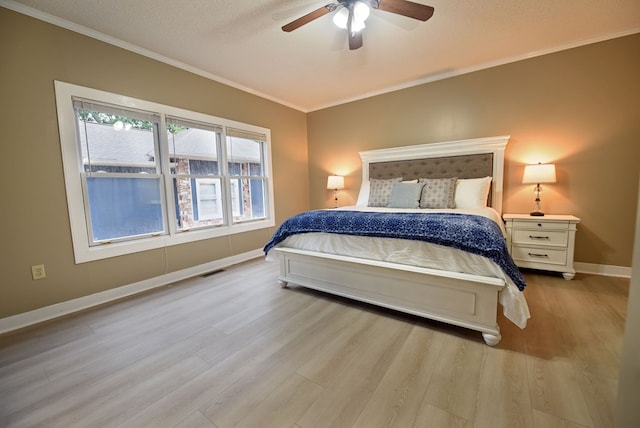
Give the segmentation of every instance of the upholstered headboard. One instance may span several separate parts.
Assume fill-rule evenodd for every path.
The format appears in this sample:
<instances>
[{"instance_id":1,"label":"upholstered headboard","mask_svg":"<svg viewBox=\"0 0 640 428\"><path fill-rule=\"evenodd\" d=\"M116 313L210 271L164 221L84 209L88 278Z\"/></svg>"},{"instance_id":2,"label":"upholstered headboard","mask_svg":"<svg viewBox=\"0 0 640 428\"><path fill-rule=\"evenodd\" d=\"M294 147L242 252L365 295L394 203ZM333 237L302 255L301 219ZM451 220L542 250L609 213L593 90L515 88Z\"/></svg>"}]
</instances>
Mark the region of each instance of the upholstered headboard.
<instances>
[{"instance_id":1,"label":"upholstered headboard","mask_svg":"<svg viewBox=\"0 0 640 428\"><path fill-rule=\"evenodd\" d=\"M451 156L445 157L383 162L375 162L369 164L369 178L374 178L385 179L402 176L404 180L410 180L420 178L448 178L452 177L465 178L479 178L493 175L493 153L484 153L486 154Z\"/></svg>"},{"instance_id":2,"label":"upholstered headboard","mask_svg":"<svg viewBox=\"0 0 640 428\"><path fill-rule=\"evenodd\" d=\"M401 177L405 180L410 180L418 178L446 178L450 177L469 178L492 177L489 205L501 213L502 207L504 151L510 136L493 137L445 142L359 152L362 162L363 183L371 178L378 178L383 179Z\"/></svg>"}]
</instances>

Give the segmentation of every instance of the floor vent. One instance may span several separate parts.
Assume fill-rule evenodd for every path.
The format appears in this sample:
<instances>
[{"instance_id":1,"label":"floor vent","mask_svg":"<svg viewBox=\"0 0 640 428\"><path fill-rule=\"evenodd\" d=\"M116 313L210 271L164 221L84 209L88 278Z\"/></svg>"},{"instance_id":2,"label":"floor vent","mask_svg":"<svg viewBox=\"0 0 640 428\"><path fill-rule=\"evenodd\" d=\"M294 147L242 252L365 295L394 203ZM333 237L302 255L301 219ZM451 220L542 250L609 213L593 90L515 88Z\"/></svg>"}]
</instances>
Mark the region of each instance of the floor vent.
<instances>
[{"instance_id":1,"label":"floor vent","mask_svg":"<svg viewBox=\"0 0 640 428\"><path fill-rule=\"evenodd\" d=\"M219 269L217 270L216 270L202 274L201 277L208 277L218 273L223 272L226 270L224 269Z\"/></svg>"}]
</instances>

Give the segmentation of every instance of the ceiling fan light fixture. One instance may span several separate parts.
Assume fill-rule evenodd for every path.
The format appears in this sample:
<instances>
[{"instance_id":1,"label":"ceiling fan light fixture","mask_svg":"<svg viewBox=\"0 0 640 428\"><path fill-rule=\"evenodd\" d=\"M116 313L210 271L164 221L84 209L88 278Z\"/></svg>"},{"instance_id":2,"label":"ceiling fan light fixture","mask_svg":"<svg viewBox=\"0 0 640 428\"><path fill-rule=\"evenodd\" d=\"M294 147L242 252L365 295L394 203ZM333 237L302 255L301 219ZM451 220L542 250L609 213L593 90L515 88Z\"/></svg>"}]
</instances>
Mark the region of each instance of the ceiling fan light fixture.
<instances>
[{"instance_id":1,"label":"ceiling fan light fixture","mask_svg":"<svg viewBox=\"0 0 640 428\"><path fill-rule=\"evenodd\" d=\"M342 29L347 29L347 25L349 12L346 8L341 8L339 11L334 14L333 19L334 24L338 27Z\"/></svg>"},{"instance_id":2,"label":"ceiling fan light fixture","mask_svg":"<svg viewBox=\"0 0 640 428\"><path fill-rule=\"evenodd\" d=\"M370 9L368 5L361 1L357 1L353 6L353 21L351 30L354 32L358 32L365 28L365 22L370 13ZM342 29L348 29L349 10L347 7L343 7L334 14L333 21L336 26Z\"/></svg>"},{"instance_id":3,"label":"ceiling fan light fixture","mask_svg":"<svg viewBox=\"0 0 640 428\"><path fill-rule=\"evenodd\" d=\"M408 0L373 0L333 0L334 2L320 7L282 26L283 31L290 32L327 14L335 12L333 16L333 21L336 26L348 31L349 50L359 49L363 45L361 32L365 27L365 22L368 18L372 8L378 10L422 21L426 21L433 16L434 8Z\"/></svg>"},{"instance_id":4,"label":"ceiling fan light fixture","mask_svg":"<svg viewBox=\"0 0 640 428\"><path fill-rule=\"evenodd\" d=\"M365 3L361 1L357 1L354 5L353 7L354 9L353 14L354 12L354 17L357 21L361 21L364 28L364 23L369 16L370 12L370 10L369 6Z\"/></svg>"},{"instance_id":5,"label":"ceiling fan light fixture","mask_svg":"<svg viewBox=\"0 0 640 428\"><path fill-rule=\"evenodd\" d=\"M357 19L354 17L352 24L352 26L351 31L355 33L360 31L364 29L365 27L365 22Z\"/></svg>"}]
</instances>

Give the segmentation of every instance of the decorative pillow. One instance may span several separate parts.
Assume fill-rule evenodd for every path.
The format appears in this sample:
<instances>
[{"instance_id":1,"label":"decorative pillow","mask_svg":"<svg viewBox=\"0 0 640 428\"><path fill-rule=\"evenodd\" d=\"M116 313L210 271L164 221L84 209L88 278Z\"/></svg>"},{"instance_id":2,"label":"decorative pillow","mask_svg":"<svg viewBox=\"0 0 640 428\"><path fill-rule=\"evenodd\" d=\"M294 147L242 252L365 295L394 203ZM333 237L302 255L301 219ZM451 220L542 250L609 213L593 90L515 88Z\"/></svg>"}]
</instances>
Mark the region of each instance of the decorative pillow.
<instances>
[{"instance_id":1,"label":"decorative pillow","mask_svg":"<svg viewBox=\"0 0 640 428\"><path fill-rule=\"evenodd\" d=\"M455 206L454 198L457 178L449 178L431 179L421 178L418 182L423 184L420 198L419 207L422 208L440 209L447 208L454 208Z\"/></svg>"},{"instance_id":2,"label":"decorative pillow","mask_svg":"<svg viewBox=\"0 0 640 428\"><path fill-rule=\"evenodd\" d=\"M362 181L360 189L356 203L356 206L368 206L369 197L370 189L370 180L365 180L367 181ZM416 179L412 180L407 180L401 182L403 183L416 183L419 181Z\"/></svg>"},{"instance_id":3,"label":"decorative pillow","mask_svg":"<svg viewBox=\"0 0 640 428\"><path fill-rule=\"evenodd\" d=\"M393 184L402 181L401 177L388 179L370 179L369 188L370 186L369 193L368 206L375 207L385 207L388 205L390 196L393 188Z\"/></svg>"},{"instance_id":4,"label":"decorative pillow","mask_svg":"<svg viewBox=\"0 0 640 428\"><path fill-rule=\"evenodd\" d=\"M419 206L420 197L423 185L418 183L396 182L393 186L389 201L388 207L393 208L418 208Z\"/></svg>"},{"instance_id":5,"label":"decorative pillow","mask_svg":"<svg viewBox=\"0 0 640 428\"><path fill-rule=\"evenodd\" d=\"M460 179L457 181L455 193L455 208L483 208L487 206L487 201L492 178L490 177L483 177L485 178L465 179Z\"/></svg>"}]
</instances>

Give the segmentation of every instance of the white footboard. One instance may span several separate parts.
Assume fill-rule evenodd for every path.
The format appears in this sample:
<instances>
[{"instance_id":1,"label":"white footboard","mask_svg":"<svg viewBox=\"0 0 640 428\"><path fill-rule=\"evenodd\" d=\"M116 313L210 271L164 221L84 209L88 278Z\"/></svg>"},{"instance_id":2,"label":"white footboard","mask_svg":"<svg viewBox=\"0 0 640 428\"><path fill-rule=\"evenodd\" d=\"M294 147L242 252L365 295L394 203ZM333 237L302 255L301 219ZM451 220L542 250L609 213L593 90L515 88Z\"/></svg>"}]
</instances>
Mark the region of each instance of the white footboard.
<instances>
[{"instance_id":1,"label":"white footboard","mask_svg":"<svg viewBox=\"0 0 640 428\"><path fill-rule=\"evenodd\" d=\"M504 281L497 278L450 272L391 263L287 248L275 248L271 250L280 258L280 272L279 281L284 285L290 282L299 285L439 321L483 332L483 338L488 345L495 346L501 338L497 321L498 292L505 286Z\"/></svg>"}]
</instances>

